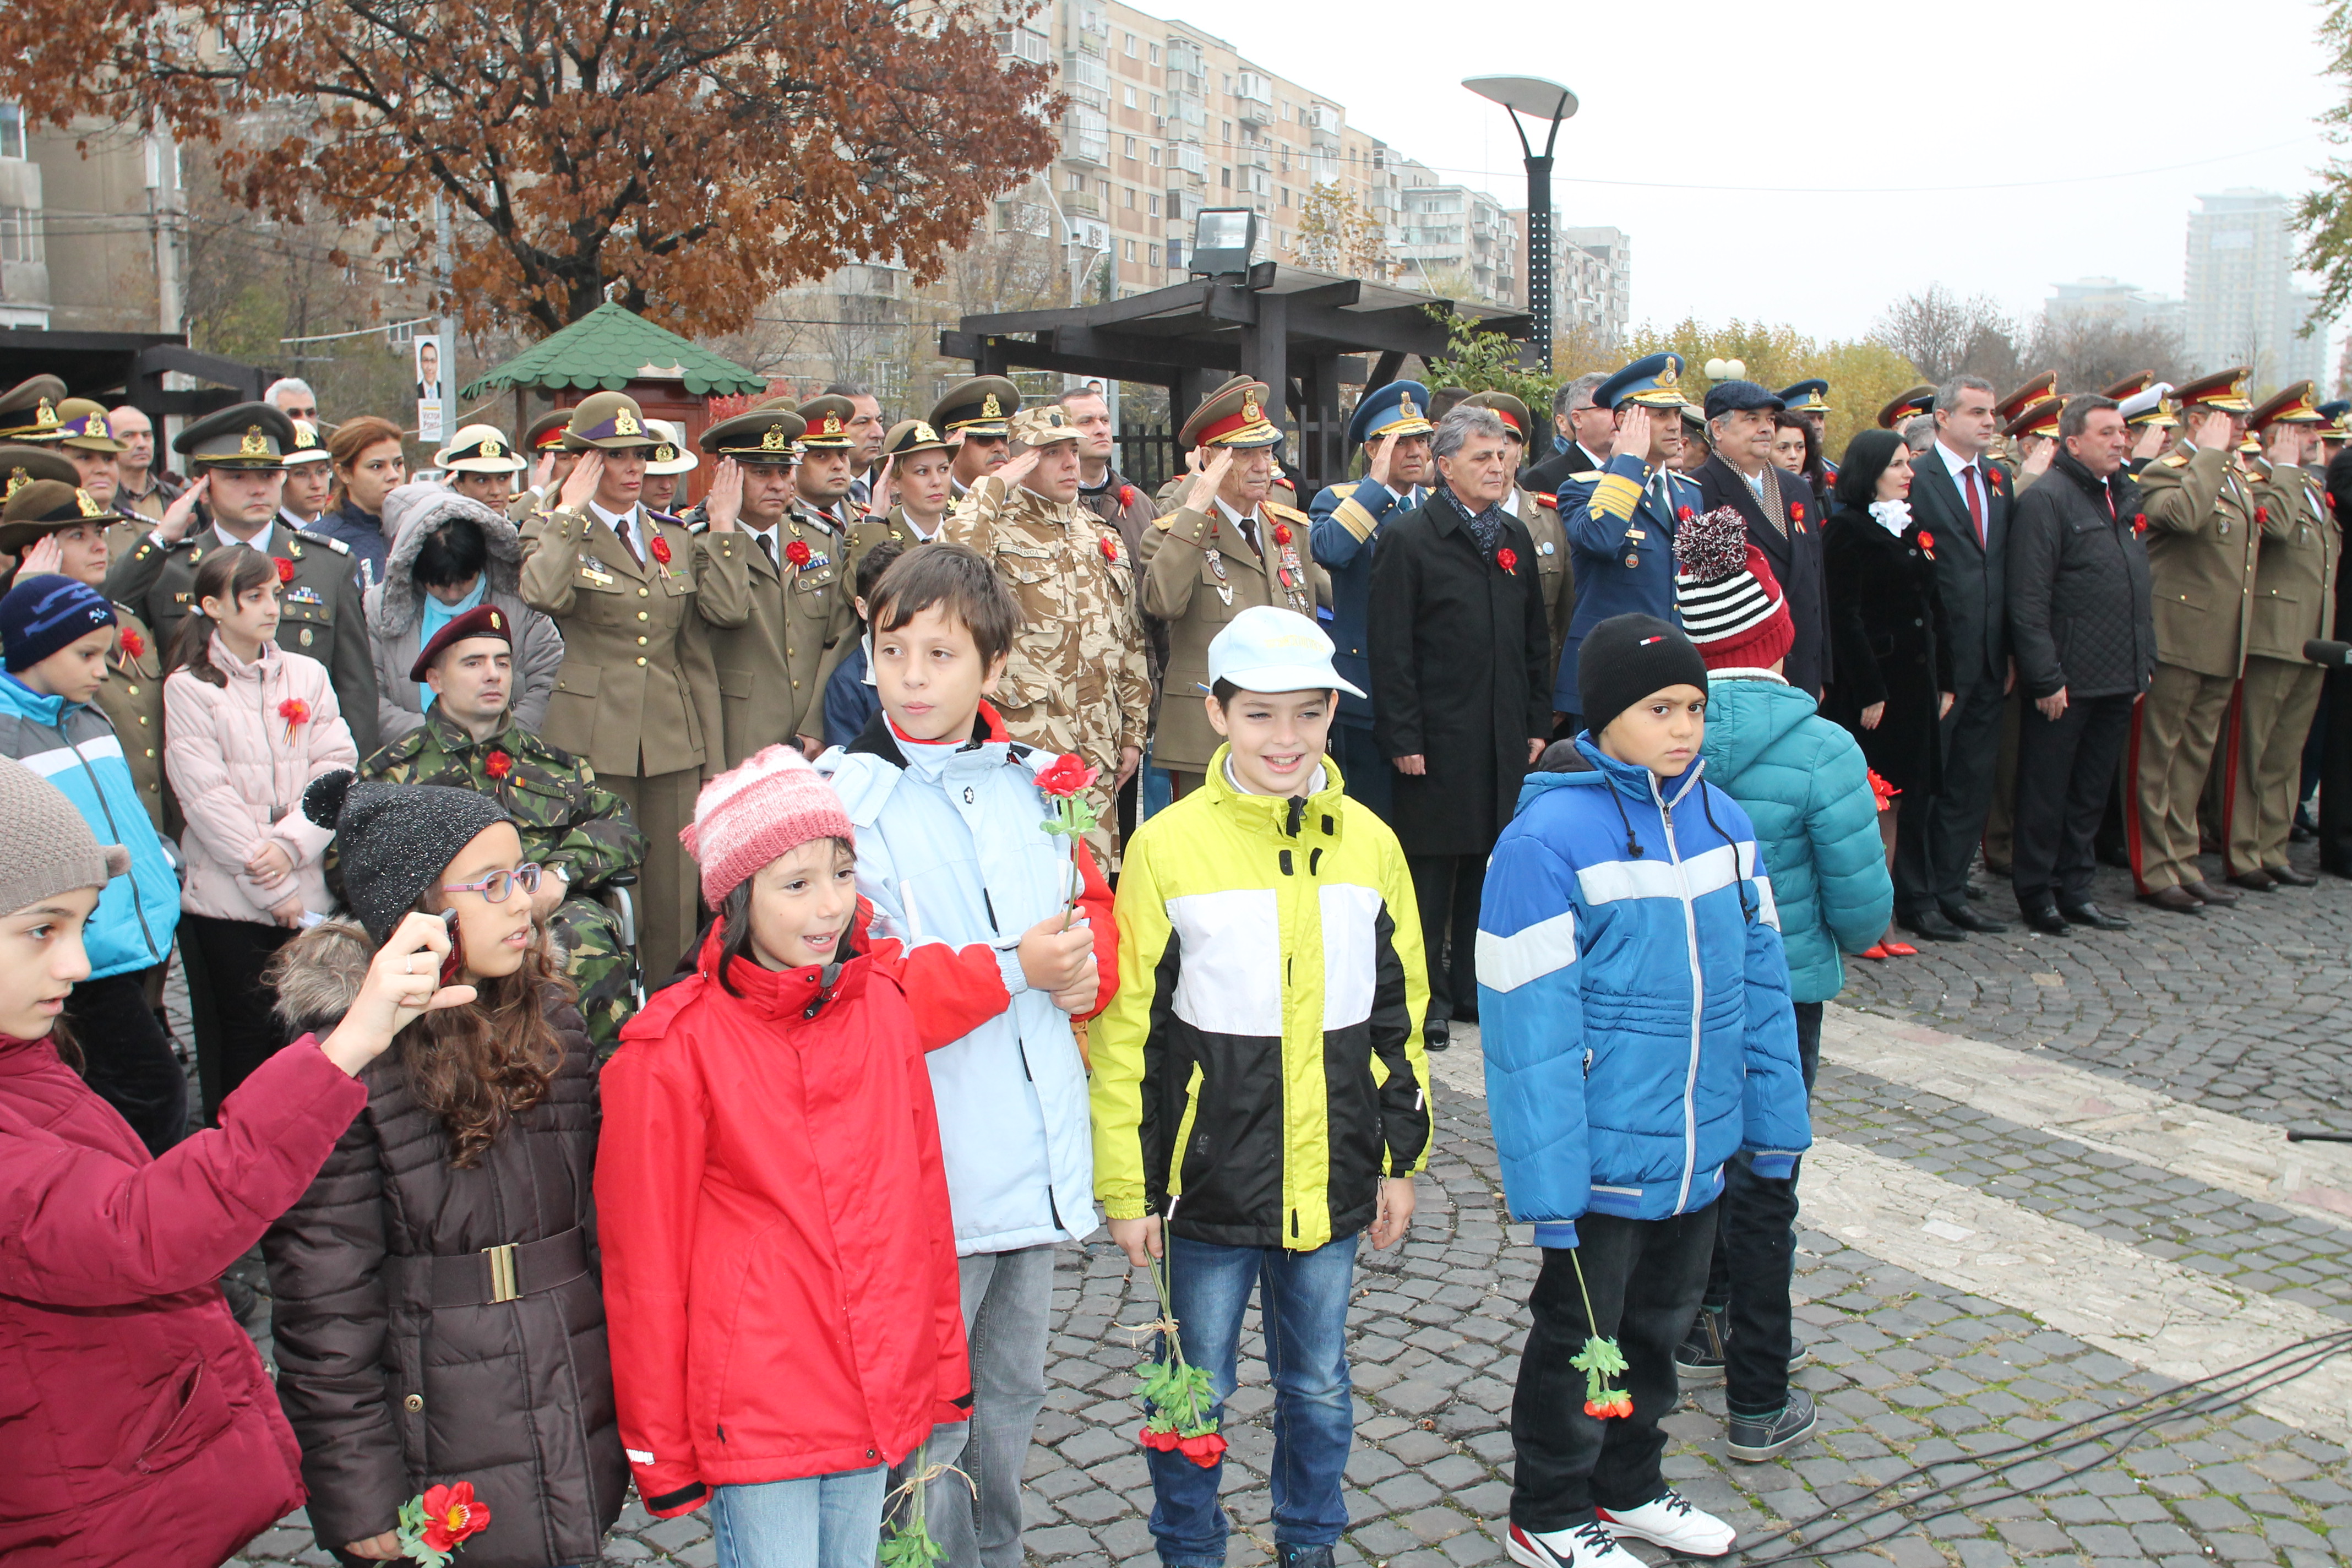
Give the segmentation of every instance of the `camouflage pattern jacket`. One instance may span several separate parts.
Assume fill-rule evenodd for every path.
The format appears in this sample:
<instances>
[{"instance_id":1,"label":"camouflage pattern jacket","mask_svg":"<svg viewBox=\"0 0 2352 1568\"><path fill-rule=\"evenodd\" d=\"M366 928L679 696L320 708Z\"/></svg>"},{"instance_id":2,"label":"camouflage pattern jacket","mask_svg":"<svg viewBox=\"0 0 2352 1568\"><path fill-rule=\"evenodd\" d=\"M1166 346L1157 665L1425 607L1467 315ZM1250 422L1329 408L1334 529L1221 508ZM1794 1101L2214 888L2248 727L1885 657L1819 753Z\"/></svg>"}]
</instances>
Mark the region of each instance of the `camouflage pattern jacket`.
<instances>
[{"instance_id":1,"label":"camouflage pattern jacket","mask_svg":"<svg viewBox=\"0 0 2352 1568\"><path fill-rule=\"evenodd\" d=\"M1077 752L1101 774L1088 796L1102 821L1111 820L1111 792L1123 747L1143 748L1150 721L1151 688L1139 605L1135 559L1118 529L1076 503L1055 503L992 475L982 478L950 510L939 533L942 541L967 544L988 559L1020 603L1024 620L993 703L1013 741L1059 752Z\"/></svg>"}]
</instances>

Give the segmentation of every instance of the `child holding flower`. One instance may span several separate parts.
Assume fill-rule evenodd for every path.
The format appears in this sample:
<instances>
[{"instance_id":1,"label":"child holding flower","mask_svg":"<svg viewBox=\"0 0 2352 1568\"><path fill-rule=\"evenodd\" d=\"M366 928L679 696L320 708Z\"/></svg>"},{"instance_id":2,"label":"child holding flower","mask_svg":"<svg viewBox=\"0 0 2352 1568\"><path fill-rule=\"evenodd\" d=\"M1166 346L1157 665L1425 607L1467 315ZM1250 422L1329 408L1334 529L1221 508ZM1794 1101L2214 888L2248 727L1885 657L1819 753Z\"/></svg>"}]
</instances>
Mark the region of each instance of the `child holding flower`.
<instances>
[{"instance_id":1,"label":"child holding flower","mask_svg":"<svg viewBox=\"0 0 2352 1568\"><path fill-rule=\"evenodd\" d=\"M165 685L165 768L186 821L180 843L186 864L180 927L202 1086L207 1114L285 1039L274 1022L261 974L268 963L296 931L331 909L321 858L333 832L305 818L299 805L311 779L358 762L353 738L341 715L326 665L277 646L282 563L242 545L205 550L192 587L193 612L180 623Z\"/></svg>"}]
</instances>

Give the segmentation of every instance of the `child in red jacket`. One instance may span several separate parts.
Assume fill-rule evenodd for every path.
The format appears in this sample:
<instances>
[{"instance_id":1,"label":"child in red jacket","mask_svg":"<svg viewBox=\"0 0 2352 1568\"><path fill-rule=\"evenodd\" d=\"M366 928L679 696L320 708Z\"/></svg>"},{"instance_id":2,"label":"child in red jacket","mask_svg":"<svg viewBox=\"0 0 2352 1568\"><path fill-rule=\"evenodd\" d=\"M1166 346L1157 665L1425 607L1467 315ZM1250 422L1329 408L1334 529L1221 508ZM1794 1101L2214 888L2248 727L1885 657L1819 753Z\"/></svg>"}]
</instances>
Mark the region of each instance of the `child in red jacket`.
<instances>
[{"instance_id":1,"label":"child in red jacket","mask_svg":"<svg viewBox=\"0 0 2352 1568\"><path fill-rule=\"evenodd\" d=\"M888 1468L919 1447L936 1423L965 1420L971 1395L953 1233L925 1053L975 1026L950 988L922 985L923 1016L908 1002L898 943L871 940L856 889L852 824L838 798L792 748L773 746L705 786L684 840L700 865L703 897L719 912L691 977L664 990L623 1030L621 1050L604 1068L596 1195L620 1428L639 1491L650 1510L668 1517L709 1501L721 1568L815 1568L872 1561Z\"/></svg>"}]
</instances>

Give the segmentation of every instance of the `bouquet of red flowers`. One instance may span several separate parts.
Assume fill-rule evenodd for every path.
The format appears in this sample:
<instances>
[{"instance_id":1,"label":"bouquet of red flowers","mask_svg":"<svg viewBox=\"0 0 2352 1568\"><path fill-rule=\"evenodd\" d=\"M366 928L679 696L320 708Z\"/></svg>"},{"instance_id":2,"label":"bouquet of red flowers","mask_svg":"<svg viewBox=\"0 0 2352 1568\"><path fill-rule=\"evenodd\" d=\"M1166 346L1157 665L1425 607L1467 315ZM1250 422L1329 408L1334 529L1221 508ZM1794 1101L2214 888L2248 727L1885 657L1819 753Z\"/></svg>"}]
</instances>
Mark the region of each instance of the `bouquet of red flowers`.
<instances>
[{"instance_id":1,"label":"bouquet of red flowers","mask_svg":"<svg viewBox=\"0 0 2352 1568\"><path fill-rule=\"evenodd\" d=\"M1177 1453L1205 1469L1217 1466L1228 1445L1219 1431L1220 1421L1204 1414L1215 1403L1209 1372L1188 1362L1183 1354L1178 1325L1171 1308L1164 1258L1153 1264L1152 1276L1160 1297L1160 1321L1153 1325L1161 1336L1165 1353L1147 1363L1137 1384L1137 1393L1147 1401L1149 1414L1138 1439L1148 1449Z\"/></svg>"},{"instance_id":2,"label":"bouquet of red flowers","mask_svg":"<svg viewBox=\"0 0 2352 1568\"><path fill-rule=\"evenodd\" d=\"M1076 753L1065 753L1035 776L1038 788L1055 802L1055 815L1040 826L1048 834L1066 837L1070 844L1073 877L1066 910L1065 929L1075 915L1077 899L1083 889L1082 874L1077 870L1078 847L1084 834L1097 826L1098 819L1090 804L1078 796L1098 778L1099 770L1088 767Z\"/></svg>"},{"instance_id":3,"label":"bouquet of red flowers","mask_svg":"<svg viewBox=\"0 0 2352 1568\"><path fill-rule=\"evenodd\" d=\"M461 1481L455 1484L433 1487L403 1505L398 1512L397 1542L404 1554L425 1568L446 1568L455 1552L472 1536L488 1528L491 1519L489 1507L476 1499L470 1482Z\"/></svg>"}]
</instances>

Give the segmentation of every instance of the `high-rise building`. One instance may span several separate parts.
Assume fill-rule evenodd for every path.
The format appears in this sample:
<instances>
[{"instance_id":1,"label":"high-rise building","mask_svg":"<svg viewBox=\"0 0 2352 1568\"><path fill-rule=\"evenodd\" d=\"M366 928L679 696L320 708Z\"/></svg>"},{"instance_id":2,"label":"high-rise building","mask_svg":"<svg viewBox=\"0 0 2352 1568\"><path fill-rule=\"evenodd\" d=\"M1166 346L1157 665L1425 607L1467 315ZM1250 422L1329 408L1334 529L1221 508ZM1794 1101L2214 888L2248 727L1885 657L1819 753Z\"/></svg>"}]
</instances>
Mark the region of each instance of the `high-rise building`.
<instances>
[{"instance_id":1,"label":"high-rise building","mask_svg":"<svg viewBox=\"0 0 2352 1568\"><path fill-rule=\"evenodd\" d=\"M2293 202L2284 195L2251 189L2234 189L2198 198L2203 209L2189 215L2183 329L2185 359L2199 370L2212 371L2241 363L2250 364L2256 388L2273 388L2306 376L2318 382L2326 375L2326 326L2307 337L2301 334L2315 300L2294 279Z\"/></svg>"},{"instance_id":2,"label":"high-rise building","mask_svg":"<svg viewBox=\"0 0 2352 1568\"><path fill-rule=\"evenodd\" d=\"M1622 339L1631 321L1631 240L1625 231L1611 226L1570 226L1559 225L1558 211L1554 212L1552 319L1555 333L1564 336L1584 332L1601 344L1613 345ZM1528 214L1523 209L1509 214L1517 230L1517 259L1532 306L1535 284L1528 260Z\"/></svg>"}]
</instances>

